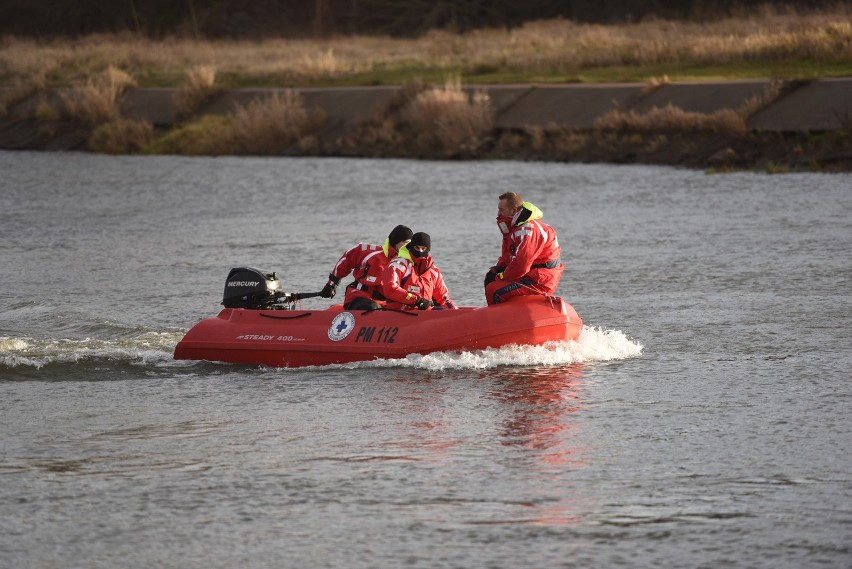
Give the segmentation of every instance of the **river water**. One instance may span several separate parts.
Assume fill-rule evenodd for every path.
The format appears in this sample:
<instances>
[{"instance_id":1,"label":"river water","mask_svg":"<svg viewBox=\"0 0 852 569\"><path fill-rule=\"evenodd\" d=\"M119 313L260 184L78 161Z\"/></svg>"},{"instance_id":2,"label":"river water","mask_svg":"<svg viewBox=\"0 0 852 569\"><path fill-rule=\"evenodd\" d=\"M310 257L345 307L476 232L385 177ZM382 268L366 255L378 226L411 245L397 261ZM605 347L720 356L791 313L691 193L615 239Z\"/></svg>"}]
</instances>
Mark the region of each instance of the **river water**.
<instances>
[{"instance_id":1,"label":"river water","mask_svg":"<svg viewBox=\"0 0 852 569\"><path fill-rule=\"evenodd\" d=\"M40 153L0 153L0 566L4 568L527 567L850 567L852 563L852 389L848 380L852 363L852 178L848 175L735 173L722 175L658 167L489 162L464 163L330 159L125 157ZM494 223L497 195L512 189L536 204L558 231L566 269L558 292L575 306L586 324L578 343L304 369L284 370L172 359L173 347L192 324L217 312L228 269L250 265L279 272L288 291L317 291L342 251L359 241L380 242L398 222L432 235L434 256L458 305L483 305L481 277L498 255L500 238ZM330 301L311 298L301 306L320 309Z\"/></svg>"}]
</instances>

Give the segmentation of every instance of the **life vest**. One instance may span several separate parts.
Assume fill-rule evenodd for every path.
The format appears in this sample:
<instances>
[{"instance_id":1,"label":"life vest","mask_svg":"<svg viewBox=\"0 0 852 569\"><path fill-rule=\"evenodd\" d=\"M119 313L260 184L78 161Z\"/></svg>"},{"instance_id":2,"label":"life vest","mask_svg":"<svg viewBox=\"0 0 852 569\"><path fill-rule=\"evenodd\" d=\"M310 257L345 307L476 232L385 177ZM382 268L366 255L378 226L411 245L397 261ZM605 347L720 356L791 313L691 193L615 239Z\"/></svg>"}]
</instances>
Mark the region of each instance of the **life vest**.
<instances>
[{"instance_id":1,"label":"life vest","mask_svg":"<svg viewBox=\"0 0 852 569\"><path fill-rule=\"evenodd\" d=\"M383 293L387 301L387 307L404 310L417 310L414 305L418 298L423 298L446 308L456 308L450 297L441 272L435 265L431 256L413 260L406 247L403 247L398 256L389 262L383 273Z\"/></svg>"},{"instance_id":2,"label":"life vest","mask_svg":"<svg viewBox=\"0 0 852 569\"><path fill-rule=\"evenodd\" d=\"M387 239L383 246L377 245L360 243L346 251L340 258L330 274L330 278L334 279L338 282L352 273L354 281L347 286L344 300L344 304L348 303L356 298L364 298L376 300L384 300L382 293L382 275L390 259L396 256L397 252Z\"/></svg>"},{"instance_id":3,"label":"life vest","mask_svg":"<svg viewBox=\"0 0 852 569\"><path fill-rule=\"evenodd\" d=\"M498 275L497 280L516 281L529 276L534 282L543 284L547 281L547 288L554 288L558 282L558 275L555 284L551 282L555 274L547 271L559 269L558 274L561 275L561 251L556 232L552 227L540 220L543 215L540 209L529 202L524 202L511 221L512 225L508 233L504 236L501 253L496 266L503 268ZM504 219L498 217L498 227L505 223Z\"/></svg>"}]
</instances>

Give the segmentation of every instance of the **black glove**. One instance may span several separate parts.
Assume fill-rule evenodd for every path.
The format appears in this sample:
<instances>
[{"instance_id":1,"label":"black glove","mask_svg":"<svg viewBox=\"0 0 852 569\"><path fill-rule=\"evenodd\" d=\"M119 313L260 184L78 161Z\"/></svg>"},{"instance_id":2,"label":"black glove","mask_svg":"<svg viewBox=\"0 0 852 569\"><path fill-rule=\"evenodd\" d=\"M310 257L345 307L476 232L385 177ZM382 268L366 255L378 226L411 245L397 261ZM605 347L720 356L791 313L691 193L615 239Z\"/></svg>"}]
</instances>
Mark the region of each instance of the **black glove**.
<instances>
[{"instance_id":1,"label":"black glove","mask_svg":"<svg viewBox=\"0 0 852 569\"><path fill-rule=\"evenodd\" d=\"M496 280L496 276L506 268L502 266L494 266L489 269L486 275L484 281L484 286L486 286L495 280Z\"/></svg>"},{"instance_id":2,"label":"black glove","mask_svg":"<svg viewBox=\"0 0 852 569\"><path fill-rule=\"evenodd\" d=\"M329 281L323 288L320 292L320 297L325 298L333 298L336 293L336 287L333 283Z\"/></svg>"},{"instance_id":3,"label":"black glove","mask_svg":"<svg viewBox=\"0 0 852 569\"><path fill-rule=\"evenodd\" d=\"M433 302L429 300L425 299L419 296L415 302L414 306L416 306L418 310L427 310L433 306Z\"/></svg>"}]
</instances>

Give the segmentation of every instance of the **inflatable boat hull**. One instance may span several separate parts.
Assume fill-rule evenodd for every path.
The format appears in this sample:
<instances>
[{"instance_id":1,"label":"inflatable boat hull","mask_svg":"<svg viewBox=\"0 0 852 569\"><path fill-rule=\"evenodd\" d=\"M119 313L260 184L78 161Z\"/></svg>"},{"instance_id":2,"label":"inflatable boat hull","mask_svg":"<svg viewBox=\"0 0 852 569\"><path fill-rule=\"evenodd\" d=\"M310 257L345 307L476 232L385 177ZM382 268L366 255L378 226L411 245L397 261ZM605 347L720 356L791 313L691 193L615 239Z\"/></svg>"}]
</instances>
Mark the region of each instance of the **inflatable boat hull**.
<instances>
[{"instance_id":1,"label":"inflatable boat hull","mask_svg":"<svg viewBox=\"0 0 852 569\"><path fill-rule=\"evenodd\" d=\"M393 311L301 310L260 310L225 308L215 317L203 320L194 326L176 346L174 359L206 360L279 367L319 366L369 360L403 358L410 354L426 354L439 351L471 351L510 345L538 345L552 341L577 340L583 324L573 307L558 297L527 296L514 299L510 302L489 307L407 312Z\"/></svg>"}]
</instances>

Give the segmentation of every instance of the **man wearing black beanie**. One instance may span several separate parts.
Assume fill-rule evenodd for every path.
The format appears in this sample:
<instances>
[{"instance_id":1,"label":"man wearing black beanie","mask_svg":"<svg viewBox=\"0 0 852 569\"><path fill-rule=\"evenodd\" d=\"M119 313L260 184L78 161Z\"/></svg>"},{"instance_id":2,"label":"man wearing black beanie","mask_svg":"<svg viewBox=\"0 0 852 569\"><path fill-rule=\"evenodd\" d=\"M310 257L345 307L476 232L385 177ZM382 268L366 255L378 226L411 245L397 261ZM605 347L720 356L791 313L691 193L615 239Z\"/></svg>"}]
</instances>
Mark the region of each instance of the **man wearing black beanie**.
<instances>
[{"instance_id":1,"label":"man wearing black beanie","mask_svg":"<svg viewBox=\"0 0 852 569\"><path fill-rule=\"evenodd\" d=\"M429 234L422 232L418 232L413 235L410 242L406 247L412 257L418 257L418 258L427 256L430 252L431 248L431 238Z\"/></svg>"},{"instance_id":2,"label":"man wearing black beanie","mask_svg":"<svg viewBox=\"0 0 852 569\"><path fill-rule=\"evenodd\" d=\"M320 294L324 298L333 298L336 293L336 288L341 279L352 273L355 280L347 286L344 301L344 308L354 310L372 310L380 308L385 299L382 293L382 275L386 266L412 238L412 230L404 225L397 225L390 233L383 246L360 243L344 253L337 262Z\"/></svg>"},{"instance_id":3,"label":"man wearing black beanie","mask_svg":"<svg viewBox=\"0 0 852 569\"><path fill-rule=\"evenodd\" d=\"M403 310L425 310L435 307L454 309L455 306L450 297L441 272L434 263L430 254L431 248L431 239L428 233L418 232L413 235L410 242L402 249L397 257L391 261L385 269L382 280L383 286L383 293L387 300L386 307Z\"/></svg>"}]
</instances>

